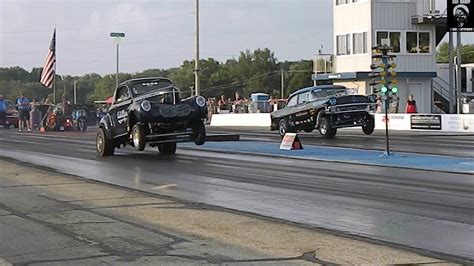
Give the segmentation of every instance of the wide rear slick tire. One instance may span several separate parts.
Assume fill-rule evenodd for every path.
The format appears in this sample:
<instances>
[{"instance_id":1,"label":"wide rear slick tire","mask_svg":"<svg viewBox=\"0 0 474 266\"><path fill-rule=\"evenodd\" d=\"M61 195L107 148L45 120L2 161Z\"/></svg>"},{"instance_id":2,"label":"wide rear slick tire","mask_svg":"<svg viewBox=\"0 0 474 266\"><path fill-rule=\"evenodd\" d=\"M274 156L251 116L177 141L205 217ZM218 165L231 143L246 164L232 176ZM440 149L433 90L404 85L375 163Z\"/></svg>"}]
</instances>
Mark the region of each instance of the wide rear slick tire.
<instances>
[{"instance_id":1,"label":"wide rear slick tire","mask_svg":"<svg viewBox=\"0 0 474 266\"><path fill-rule=\"evenodd\" d=\"M203 121L200 120L196 122L195 123L192 128L193 130L193 138L196 145L202 145L205 143L206 137L206 130Z\"/></svg>"},{"instance_id":2,"label":"wide rear slick tire","mask_svg":"<svg viewBox=\"0 0 474 266\"><path fill-rule=\"evenodd\" d=\"M329 117L326 116L321 118L320 124L318 128L319 132L323 138L328 139L333 139L335 136L337 132L337 130L336 128L332 128L331 126Z\"/></svg>"},{"instance_id":3,"label":"wide rear slick tire","mask_svg":"<svg viewBox=\"0 0 474 266\"><path fill-rule=\"evenodd\" d=\"M114 144L113 139L111 139L107 138L106 133L104 128L99 128L96 138L96 149L98 156L103 157L111 156L114 154L115 148Z\"/></svg>"},{"instance_id":4,"label":"wide rear slick tire","mask_svg":"<svg viewBox=\"0 0 474 266\"><path fill-rule=\"evenodd\" d=\"M280 120L278 124L278 132L281 137L284 137L286 133L290 132L289 130L289 126L287 120L284 118Z\"/></svg>"},{"instance_id":5,"label":"wide rear slick tire","mask_svg":"<svg viewBox=\"0 0 474 266\"><path fill-rule=\"evenodd\" d=\"M160 153L160 154L165 155L171 155L176 153L177 144L176 142L172 142L170 143L163 143L158 145L158 149Z\"/></svg>"},{"instance_id":6,"label":"wide rear slick tire","mask_svg":"<svg viewBox=\"0 0 474 266\"><path fill-rule=\"evenodd\" d=\"M132 128L131 132L132 140L132 144L135 149L139 151L143 151L145 149L146 143L146 131L145 127L141 124L136 123Z\"/></svg>"}]
</instances>

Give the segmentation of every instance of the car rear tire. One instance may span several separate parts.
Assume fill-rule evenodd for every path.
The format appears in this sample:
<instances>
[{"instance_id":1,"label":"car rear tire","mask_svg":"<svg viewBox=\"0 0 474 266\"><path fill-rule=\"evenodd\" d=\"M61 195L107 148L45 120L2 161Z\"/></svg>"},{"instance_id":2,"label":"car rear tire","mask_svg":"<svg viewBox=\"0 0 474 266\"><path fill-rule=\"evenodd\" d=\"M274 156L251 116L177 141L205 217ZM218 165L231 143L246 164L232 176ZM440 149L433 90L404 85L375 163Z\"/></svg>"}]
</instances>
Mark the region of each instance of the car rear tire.
<instances>
[{"instance_id":1,"label":"car rear tire","mask_svg":"<svg viewBox=\"0 0 474 266\"><path fill-rule=\"evenodd\" d=\"M330 139L334 138L337 132L337 130L336 128L332 128L331 126L329 117L322 117L321 120L319 127L318 126L319 132L323 138Z\"/></svg>"},{"instance_id":2,"label":"car rear tire","mask_svg":"<svg viewBox=\"0 0 474 266\"><path fill-rule=\"evenodd\" d=\"M132 139L132 144L135 149L139 151L143 151L145 149L146 143L146 137L145 128L142 124L138 124L138 123L133 126L131 131Z\"/></svg>"},{"instance_id":3,"label":"car rear tire","mask_svg":"<svg viewBox=\"0 0 474 266\"><path fill-rule=\"evenodd\" d=\"M106 135L105 129L101 127L98 131L97 133L96 140L96 149L98 156L102 157L111 156L114 154L115 149L113 141L113 139L108 139Z\"/></svg>"},{"instance_id":4,"label":"car rear tire","mask_svg":"<svg viewBox=\"0 0 474 266\"><path fill-rule=\"evenodd\" d=\"M362 127L363 132L367 135L371 135L374 131L375 127L375 122L373 117L369 117L366 122Z\"/></svg>"},{"instance_id":5,"label":"car rear tire","mask_svg":"<svg viewBox=\"0 0 474 266\"><path fill-rule=\"evenodd\" d=\"M287 119L284 118L279 121L278 128L279 135L282 137L284 137L286 133L290 133L292 131L290 131Z\"/></svg>"},{"instance_id":6,"label":"car rear tire","mask_svg":"<svg viewBox=\"0 0 474 266\"><path fill-rule=\"evenodd\" d=\"M202 145L205 143L206 137L206 130L203 121L200 120L194 124L193 127L193 133L194 141L196 145Z\"/></svg>"},{"instance_id":7,"label":"car rear tire","mask_svg":"<svg viewBox=\"0 0 474 266\"><path fill-rule=\"evenodd\" d=\"M171 142L173 143L167 143L159 144L158 147L160 154L165 155L171 155L176 153L177 143L175 142Z\"/></svg>"}]
</instances>

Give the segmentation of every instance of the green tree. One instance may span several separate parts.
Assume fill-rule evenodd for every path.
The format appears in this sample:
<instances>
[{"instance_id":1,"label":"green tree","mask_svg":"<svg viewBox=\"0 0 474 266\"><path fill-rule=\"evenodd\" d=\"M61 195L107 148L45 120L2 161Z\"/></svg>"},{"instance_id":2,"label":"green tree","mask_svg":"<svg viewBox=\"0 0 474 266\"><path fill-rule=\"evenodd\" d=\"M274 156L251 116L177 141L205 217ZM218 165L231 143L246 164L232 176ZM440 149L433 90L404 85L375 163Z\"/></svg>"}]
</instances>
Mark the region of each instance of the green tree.
<instances>
[{"instance_id":1,"label":"green tree","mask_svg":"<svg viewBox=\"0 0 474 266\"><path fill-rule=\"evenodd\" d=\"M462 45L461 52L461 63L464 64L470 63L474 63L474 44L464 44L466 45ZM448 63L449 57L449 45L447 42L443 42L443 43L439 45L437 52L437 62L440 63ZM456 49L454 46L454 56L456 56Z\"/></svg>"}]
</instances>

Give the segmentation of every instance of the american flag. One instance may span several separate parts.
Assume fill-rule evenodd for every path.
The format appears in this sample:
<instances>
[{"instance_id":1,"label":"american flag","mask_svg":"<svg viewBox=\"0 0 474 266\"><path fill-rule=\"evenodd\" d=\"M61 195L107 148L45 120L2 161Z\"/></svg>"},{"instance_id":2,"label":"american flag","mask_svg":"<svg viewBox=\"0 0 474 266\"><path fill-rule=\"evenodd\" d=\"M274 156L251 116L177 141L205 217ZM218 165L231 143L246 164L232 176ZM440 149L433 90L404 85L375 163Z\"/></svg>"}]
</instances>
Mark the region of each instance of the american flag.
<instances>
[{"instance_id":1,"label":"american flag","mask_svg":"<svg viewBox=\"0 0 474 266\"><path fill-rule=\"evenodd\" d=\"M44 66L42 71L41 76L40 82L45 86L51 89L53 88L54 79L55 75L55 69L56 57L55 53L56 39L56 29L54 29L54 31L52 39L50 46Z\"/></svg>"}]
</instances>

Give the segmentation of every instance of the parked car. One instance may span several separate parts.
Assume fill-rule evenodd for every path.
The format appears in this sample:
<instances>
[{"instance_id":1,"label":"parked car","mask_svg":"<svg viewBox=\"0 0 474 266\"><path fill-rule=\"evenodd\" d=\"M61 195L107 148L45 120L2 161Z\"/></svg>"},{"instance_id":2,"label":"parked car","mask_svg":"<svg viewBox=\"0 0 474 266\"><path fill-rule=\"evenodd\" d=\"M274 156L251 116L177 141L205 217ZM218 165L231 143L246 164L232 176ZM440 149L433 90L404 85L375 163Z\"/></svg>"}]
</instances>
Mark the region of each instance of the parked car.
<instances>
[{"instance_id":1,"label":"parked car","mask_svg":"<svg viewBox=\"0 0 474 266\"><path fill-rule=\"evenodd\" d=\"M284 108L271 113L271 130L278 130L280 135L283 136L288 132L295 132L303 130L311 133L314 129L318 129L321 135L325 138L333 138L336 134L338 128L354 127L361 126L364 133L369 135L373 133L375 125L374 118L371 113L375 111L375 96L353 95L350 90L343 86L331 85L325 85L301 89L291 94Z\"/></svg>"},{"instance_id":2,"label":"parked car","mask_svg":"<svg viewBox=\"0 0 474 266\"><path fill-rule=\"evenodd\" d=\"M9 100L5 100L6 106L6 117L4 123L4 127L8 128L12 126L14 127L18 127L19 118L19 114L12 102Z\"/></svg>"},{"instance_id":3,"label":"parked car","mask_svg":"<svg viewBox=\"0 0 474 266\"><path fill-rule=\"evenodd\" d=\"M129 145L142 152L147 144L158 149L161 154L174 154L176 150L176 142L194 141L197 146L205 143L206 131L203 121L207 115L206 99L201 96L194 96L184 99L180 99L180 91L170 79L155 77L129 80L119 85L114 94L113 102L106 114L101 118L96 139L96 149L99 156L109 156L114 154L114 149Z\"/></svg>"}]
</instances>

